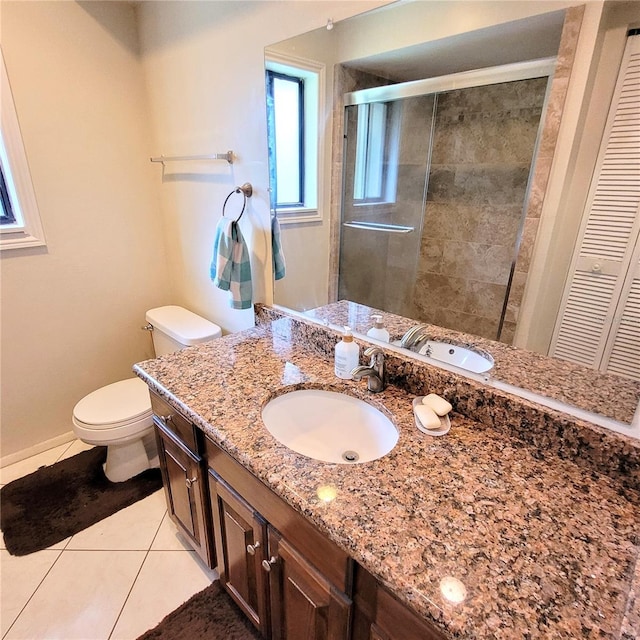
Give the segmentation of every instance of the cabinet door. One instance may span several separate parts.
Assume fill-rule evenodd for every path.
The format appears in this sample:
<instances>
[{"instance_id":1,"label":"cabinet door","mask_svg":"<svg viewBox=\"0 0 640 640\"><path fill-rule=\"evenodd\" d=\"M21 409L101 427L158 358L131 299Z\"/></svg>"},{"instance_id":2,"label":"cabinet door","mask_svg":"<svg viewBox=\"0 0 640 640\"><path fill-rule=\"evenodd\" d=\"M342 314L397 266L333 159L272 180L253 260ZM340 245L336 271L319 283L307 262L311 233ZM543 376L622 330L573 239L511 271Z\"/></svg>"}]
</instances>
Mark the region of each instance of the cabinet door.
<instances>
[{"instance_id":1,"label":"cabinet door","mask_svg":"<svg viewBox=\"0 0 640 640\"><path fill-rule=\"evenodd\" d=\"M266 547L266 524L263 518L242 498L213 471L209 469L209 482L215 533L217 556L219 560L219 568L220 580L234 600L248 616L265 637L269 637L268 587L265 572L261 565Z\"/></svg>"},{"instance_id":2,"label":"cabinet door","mask_svg":"<svg viewBox=\"0 0 640 640\"><path fill-rule=\"evenodd\" d=\"M375 622L371 629L371 640L393 640L446 640L444 635L395 598L378 584Z\"/></svg>"},{"instance_id":3,"label":"cabinet door","mask_svg":"<svg viewBox=\"0 0 640 640\"><path fill-rule=\"evenodd\" d=\"M370 633L369 640L388 640L388 637L373 623L370 629Z\"/></svg>"},{"instance_id":4,"label":"cabinet door","mask_svg":"<svg viewBox=\"0 0 640 640\"><path fill-rule=\"evenodd\" d=\"M208 520L207 498L202 459L189 450L170 432L156 422L156 434L162 474L169 515L174 522L190 541L194 549L211 569L216 567L210 532L207 526Z\"/></svg>"},{"instance_id":5,"label":"cabinet door","mask_svg":"<svg viewBox=\"0 0 640 640\"><path fill-rule=\"evenodd\" d=\"M271 593L273 638L277 640L344 640L349 639L351 602L346 595L338 590L314 567L310 564L273 529L269 526L269 558L265 565L269 567Z\"/></svg>"}]
</instances>

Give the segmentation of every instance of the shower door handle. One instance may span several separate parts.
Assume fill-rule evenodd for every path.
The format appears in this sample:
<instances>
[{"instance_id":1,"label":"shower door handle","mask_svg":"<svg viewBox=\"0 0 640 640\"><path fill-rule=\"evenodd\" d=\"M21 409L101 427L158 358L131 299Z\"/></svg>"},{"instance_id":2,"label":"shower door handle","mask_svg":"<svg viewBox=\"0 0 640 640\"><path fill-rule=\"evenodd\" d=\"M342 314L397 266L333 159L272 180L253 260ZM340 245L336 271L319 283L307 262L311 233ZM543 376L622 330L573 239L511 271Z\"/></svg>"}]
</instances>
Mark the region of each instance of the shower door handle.
<instances>
[{"instance_id":1,"label":"shower door handle","mask_svg":"<svg viewBox=\"0 0 640 640\"><path fill-rule=\"evenodd\" d=\"M359 221L349 221L343 223L343 226L348 227L366 230L379 231L390 233L400 233L404 234L414 232L416 227L408 226L373 222Z\"/></svg>"}]
</instances>

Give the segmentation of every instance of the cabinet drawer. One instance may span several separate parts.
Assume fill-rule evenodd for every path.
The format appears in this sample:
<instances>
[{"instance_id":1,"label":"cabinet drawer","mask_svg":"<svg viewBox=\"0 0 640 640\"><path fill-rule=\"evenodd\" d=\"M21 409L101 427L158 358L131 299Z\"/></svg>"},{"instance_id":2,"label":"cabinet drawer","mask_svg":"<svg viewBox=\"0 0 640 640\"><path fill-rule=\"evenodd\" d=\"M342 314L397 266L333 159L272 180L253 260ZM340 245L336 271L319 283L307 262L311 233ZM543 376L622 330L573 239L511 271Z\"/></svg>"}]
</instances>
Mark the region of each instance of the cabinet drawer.
<instances>
[{"instance_id":1,"label":"cabinet drawer","mask_svg":"<svg viewBox=\"0 0 640 640\"><path fill-rule=\"evenodd\" d=\"M155 417L165 429L171 432L189 448L194 453L199 453L198 444L197 432L196 428L175 409L162 399L155 392L150 391L152 409Z\"/></svg>"}]
</instances>

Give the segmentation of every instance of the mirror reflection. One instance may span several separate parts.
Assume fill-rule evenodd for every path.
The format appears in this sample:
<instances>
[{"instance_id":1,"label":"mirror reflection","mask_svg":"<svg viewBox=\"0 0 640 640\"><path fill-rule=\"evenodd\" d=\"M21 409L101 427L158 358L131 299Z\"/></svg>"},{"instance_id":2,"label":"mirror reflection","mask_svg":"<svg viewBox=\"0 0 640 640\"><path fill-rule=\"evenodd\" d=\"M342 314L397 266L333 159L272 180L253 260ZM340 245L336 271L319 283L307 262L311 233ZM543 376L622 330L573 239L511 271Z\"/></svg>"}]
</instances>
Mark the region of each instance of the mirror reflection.
<instances>
[{"instance_id":1,"label":"mirror reflection","mask_svg":"<svg viewBox=\"0 0 640 640\"><path fill-rule=\"evenodd\" d=\"M570 268L580 219L566 220L573 230L557 242L542 243L534 251L545 191L579 27L562 29L574 17L566 10L535 14L508 22L479 20L469 8L466 31L435 39L426 3L399 3L336 24L333 30L320 29L266 48L267 67L296 75L296 67L316 77L317 97L310 100L300 121L300 130L306 129L308 117L315 122L319 164L304 179L305 198L275 206L281 224L288 268L287 277L275 283L275 304L303 312L344 300L547 355L554 352L567 274L556 267ZM581 360L581 352L562 356L606 372L604 360ZM618 372L632 379L634 366L626 364ZM525 298L527 286L534 292Z\"/></svg>"},{"instance_id":2,"label":"mirror reflection","mask_svg":"<svg viewBox=\"0 0 640 640\"><path fill-rule=\"evenodd\" d=\"M372 91L350 93L349 99L360 103L345 107L345 143L338 279L338 299L350 300L424 322L505 342L512 342L514 322L504 322L511 281L524 224L525 198L549 76L497 82L492 75L474 80L466 74L469 88L435 91L429 82L424 95L390 99L387 87L380 101ZM456 84L454 75L440 81L445 87ZM528 71L534 76L542 73L539 66ZM393 85L397 92L405 85ZM523 70L517 65L514 74Z\"/></svg>"}]
</instances>

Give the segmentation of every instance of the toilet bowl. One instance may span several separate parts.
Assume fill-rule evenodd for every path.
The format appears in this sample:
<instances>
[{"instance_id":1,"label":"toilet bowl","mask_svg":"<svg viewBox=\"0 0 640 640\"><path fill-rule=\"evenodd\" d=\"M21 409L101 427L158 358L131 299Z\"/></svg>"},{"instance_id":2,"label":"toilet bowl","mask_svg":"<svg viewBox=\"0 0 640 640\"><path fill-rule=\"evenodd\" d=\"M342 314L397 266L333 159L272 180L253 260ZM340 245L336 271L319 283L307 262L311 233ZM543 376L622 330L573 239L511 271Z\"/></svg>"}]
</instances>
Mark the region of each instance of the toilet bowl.
<instances>
[{"instance_id":1,"label":"toilet bowl","mask_svg":"<svg viewBox=\"0 0 640 640\"><path fill-rule=\"evenodd\" d=\"M111 482L120 482L130 478L153 466L158 466L157 453L154 442L152 412L147 384L138 378L132 378L110 384L91 393L77 403L73 411L73 426L76 436L86 443L98 446L107 446L107 459L104 466L105 474Z\"/></svg>"},{"instance_id":2,"label":"toilet bowl","mask_svg":"<svg viewBox=\"0 0 640 640\"><path fill-rule=\"evenodd\" d=\"M74 407L72 420L74 433L81 441L98 446L107 446L107 457L104 467L106 477L113 482L122 482L148 469L159 465L157 450L153 430L152 409L147 385L140 378L131 378L107 385L85 396ZM156 357L219 337L221 333L220 327L181 307L175 306L166 306L147 311L146 318L149 324L144 328L151 329Z\"/></svg>"}]
</instances>

